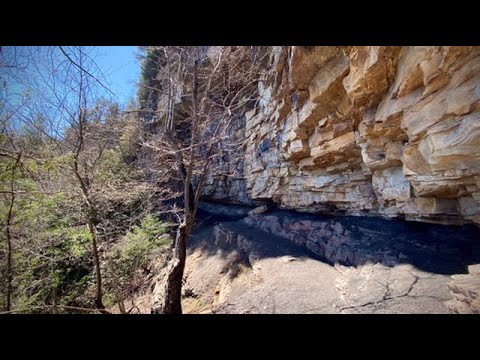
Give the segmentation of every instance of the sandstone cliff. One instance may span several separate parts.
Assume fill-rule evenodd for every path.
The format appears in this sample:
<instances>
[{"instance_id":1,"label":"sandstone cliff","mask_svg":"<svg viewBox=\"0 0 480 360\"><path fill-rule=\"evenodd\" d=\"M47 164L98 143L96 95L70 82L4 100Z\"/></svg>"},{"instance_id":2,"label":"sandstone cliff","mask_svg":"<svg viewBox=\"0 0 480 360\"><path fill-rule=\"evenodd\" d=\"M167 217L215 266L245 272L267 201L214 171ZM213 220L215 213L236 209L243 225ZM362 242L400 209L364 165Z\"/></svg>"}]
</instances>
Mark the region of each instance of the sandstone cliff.
<instances>
[{"instance_id":1,"label":"sandstone cliff","mask_svg":"<svg viewBox=\"0 0 480 360\"><path fill-rule=\"evenodd\" d=\"M270 199L281 207L309 212L323 212L391 217L404 217L409 220L449 223L480 222L480 47L333 47L275 47L272 52L268 76L258 86L259 102L239 119L232 131L232 137L245 140L241 159L231 163L227 158L220 162L209 180L205 193L210 198L241 202ZM235 173L236 177L218 176L222 173Z\"/></svg>"}]
</instances>

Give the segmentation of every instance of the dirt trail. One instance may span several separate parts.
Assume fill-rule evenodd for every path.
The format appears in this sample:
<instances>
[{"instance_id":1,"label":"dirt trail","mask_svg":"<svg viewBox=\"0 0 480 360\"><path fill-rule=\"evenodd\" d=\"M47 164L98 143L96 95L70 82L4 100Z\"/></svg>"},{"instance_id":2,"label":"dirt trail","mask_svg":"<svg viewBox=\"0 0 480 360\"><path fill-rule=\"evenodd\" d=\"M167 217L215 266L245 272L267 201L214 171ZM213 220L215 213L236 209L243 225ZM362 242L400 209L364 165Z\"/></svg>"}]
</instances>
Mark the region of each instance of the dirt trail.
<instances>
[{"instance_id":1,"label":"dirt trail","mask_svg":"<svg viewBox=\"0 0 480 360\"><path fill-rule=\"evenodd\" d=\"M392 313L450 313L443 303L451 298L447 284L451 279L449 275L431 273L417 269L412 264L398 264L394 266L386 266L380 263L367 263L357 267L330 264L312 252L285 239L249 226L241 221L203 225L195 235L189 251L184 289L184 312L189 313Z\"/></svg>"},{"instance_id":2,"label":"dirt trail","mask_svg":"<svg viewBox=\"0 0 480 360\"><path fill-rule=\"evenodd\" d=\"M183 313L230 313L235 314L250 313L345 314L366 313L475 313L474 304L478 309L479 269L480 257L479 228L452 227L370 218L331 217L313 216L283 211L272 211L259 215L247 216L248 208L215 205L200 212L200 220L189 245L183 287ZM134 295L135 313L150 313L155 286L163 277L166 268L157 260L150 280ZM467 267L472 270L470 275L457 275L468 273Z\"/></svg>"}]
</instances>

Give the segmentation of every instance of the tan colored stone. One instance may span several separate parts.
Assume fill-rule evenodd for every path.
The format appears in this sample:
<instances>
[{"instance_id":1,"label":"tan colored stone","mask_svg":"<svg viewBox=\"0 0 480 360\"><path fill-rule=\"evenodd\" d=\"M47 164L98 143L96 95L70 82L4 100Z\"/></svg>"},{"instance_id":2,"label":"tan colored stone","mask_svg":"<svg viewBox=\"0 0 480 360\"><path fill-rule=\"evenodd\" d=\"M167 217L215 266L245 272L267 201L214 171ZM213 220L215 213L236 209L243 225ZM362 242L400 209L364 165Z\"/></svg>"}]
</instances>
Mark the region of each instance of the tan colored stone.
<instances>
[{"instance_id":1,"label":"tan colored stone","mask_svg":"<svg viewBox=\"0 0 480 360\"><path fill-rule=\"evenodd\" d=\"M328 46L319 47L313 46L293 46L290 64L291 73L290 74L293 85L299 89L307 89L313 78L320 68L339 52L338 47Z\"/></svg>"},{"instance_id":2,"label":"tan colored stone","mask_svg":"<svg viewBox=\"0 0 480 360\"><path fill-rule=\"evenodd\" d=\"M320 114L322 112L320 106L309 100L306 101L306 102L298 113L296 124L295 122L296 127L313 130L318 123L322 117Z\"/></svg>"},{"instance_id":3,"label":"tan colored stone","mask_svg":"<svg viewBox=\"0 0 480 360\"><path fill-rule=\"evenodd\" d=\"M321 145L317 147L311 148L311 155L314 161L319 161L324 157L331 154L336 153L340 154L344 151L349 147L353 147L355 143L355 136L353 131L328 141Z\"/></svg>"},{"instance_id":4,"label":"tan colored stone","mask_svg":"<svg viewBox=\"0 0 480 360\"><path fill-rule=\"evenodd\" d=\"M396 59L401 47L379 46L356 46L350 53L350 72L348 76L344 78L343 84L349 97L356 107L364 107L373 105L379 101L387 90L394 78L396 63Z\"/></svg>"},{"instance_id":5,"label":"tan colored stone","mask_svg":"<svg viewBox=\"0 0 480 360\"><path fill-rule=\"evenodd\" d=\"M398 166L402 164L401 160L403 153L403 144L399 142L389 142L388 140L381 138L372 138L374 139L369 139L361 145L361 152L363 161L370 169L375 170Z\"/></svg>"},{"instance_id":6,"label":"tan colored stone","mask_svg":"<svg viewBox=\"0 0 480 360\"><path fill-rule=\"evenodd\" d=\"M390 168L382 170L375 171L372 178L372 183L374 191L379 195L377 196L385 200L390 200L407 201L410 197L410 183L405 178L402 171L402 168L398 167L396 168Z\"/></svg>"},{"instance_id":7,"label":"tan colored stone","mask_svg":"<svg viewBox=\"0 0 480 360\"><path fill-rule=\"evenodd\" d=\"M445 170L454 168L461 169L478 168L480 172L480 113L474 113L461 118L453 119L453 126L434 132L433 129L427 133L425 137L419 142L419 150L432 171Z\"/></svg>"},{"instance_id":8,"label":"tan colored stone","mask_svg":"<svg viewBox=\"0 0 480 360\"><path fill-rule=\"evenodd\" d=\"M430 58L435 49L434 47L422 46L412 46L408 47L404 47L401 52L398 67L398 69L394 85L392 90L394 98L399 98L423 86L423 81L424 77L421 64L426 58Z\"/></svg>"},{"instance_id":9,"label":"tan colored stone","mask_svg":"<svg viewBox=\"0 0 480 360\"><path fill-rule=\"evenodd\" d=\"M406 132L412 141L416 141L426 131L432 126L450 118L455 115L464 115L472 111L477 106L480 99L480 91L478 91L478 84L480 81L480 58L476 57L467 63L451 76L451 80L446 87L424 98L416 103L404 112L401 124L402 129Z\"/></svg>"},{"instance_id":10,"label":"tan colored stone","mask_svg":"<svg viewBox=\"0 0 480 360\"><path fill-rule=\"evenodd\" d=\"M309 156L310 150L307 141L299 139L290 143L289 151L289 155L288 159L293 160L298 160Z\"/></svg>"},{"instance_id":11,"label":"tan colored stone","mask_svg":"<svg viewBox=\"0 0 480 360\"><path fill-rule=\"evenodd\" d=\"M335 101L342 100L345 93L345 90L343 86L343 78L349 73L349 58L342 54L339 54L331 59L316 75L309 87L310 99L313 102L322 106L322 111L323 109L325 114L335 108Z\"/></svg>"},{"instance_id":12,"label":"tan colored stone","mask_svg":"<svg viewBox=\"0 0 480 360\"><path fill-rule=\"evenodd\" d=\"M480 47L421 46L401 47L369 46L345 47L276 47L272 54L272 74L259 84L259 99L257 106L236 122L232 133L239 142L244 141L243 156L238 164L215 164L219 179L208 179L205 190L218 198L224 196L248 199L271 199L282 207L312 212L320 211L343 210L348 214L362 215L365 211L390 218L403 213L407 219L445 223L480 222ZM220 176L233 170L237 173L237 179Z\"/></svg>"},{"instance_id":13,"label":"tan colored stone","mask_svg":"<svg viewBox=\"0 0 480 360\"><path fill-rule=\"evenodd\" d=\"M402 160L404 165L404 172L407 174L414 174L418 173L421 174L429 172L430 168L428 163L423 156L418 147L418 145L414 145L410 146L407 146L404 148Z\"/></svg>"}]
</instances>

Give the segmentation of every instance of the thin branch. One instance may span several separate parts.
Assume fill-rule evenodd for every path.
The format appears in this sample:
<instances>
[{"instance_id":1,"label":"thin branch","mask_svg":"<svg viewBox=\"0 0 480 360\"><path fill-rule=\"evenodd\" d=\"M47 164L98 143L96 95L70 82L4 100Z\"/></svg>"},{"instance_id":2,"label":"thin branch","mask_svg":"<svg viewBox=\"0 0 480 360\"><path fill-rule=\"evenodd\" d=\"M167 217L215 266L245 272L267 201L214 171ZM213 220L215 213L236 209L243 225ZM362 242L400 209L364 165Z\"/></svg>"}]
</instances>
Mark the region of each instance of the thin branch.
<instances>
[{"instance_id":1,"label":"thin branch","mask_svg":"<svg viewBox=\"0 0 480 360\"><path fill-rule=\"evenodd\" d=\"M84 311L89 312L98 312L102 313L111 314L111 311L103 309L95 309L79 307L71 306L55 305L58 308L62 308L68 310ZM41 309L49 309L47 308L53 309L54 305L45 305L43 306L38 306L30 307L22 309L10 310L11 311L0 312L0 314L7 314L34 310Z\"/></svg>"},{"instance_id":2,"label":"thin branch","mask_svg":"<svg viewBox=\"0 0 480 360\"><path fill-rule=\"evenodd\" d=\"M14 195L17 194L26 193L26 191L16 190L18 191L4 190L0 190L0 194L10 194Z\"/></svg>"},{"instance_id":3,"label":"thin branch","mask_svg":"<svg viewBox=\"0 0 480 360\"><path fill-rule=\"evenodd\" d=\"M117 95L107 87L99 80L93 75L78 64L66 53L62 46L59 46L59 47L61 51L68 60L74 65L91 77L100 85L105 89L112 94L117 97Z\"/></svg>"}]
</instances>

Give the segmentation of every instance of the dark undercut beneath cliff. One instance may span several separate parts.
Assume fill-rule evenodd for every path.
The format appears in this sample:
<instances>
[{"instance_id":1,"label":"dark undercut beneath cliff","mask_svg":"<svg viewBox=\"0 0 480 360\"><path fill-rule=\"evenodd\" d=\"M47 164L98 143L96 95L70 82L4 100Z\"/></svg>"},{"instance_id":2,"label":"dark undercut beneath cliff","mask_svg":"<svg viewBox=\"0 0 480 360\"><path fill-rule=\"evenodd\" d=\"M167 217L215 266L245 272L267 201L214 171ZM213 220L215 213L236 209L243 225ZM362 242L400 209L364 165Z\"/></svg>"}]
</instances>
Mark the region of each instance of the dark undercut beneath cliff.
<instances>
[{"instance_id":1,"label":"dark undercut beneath cliff","mask_svg":"<svg viewBox=\"0 0 480 360\"><path fill-rule=\"evenodd\" d=\"M376 217L338 216L311 214L265 207L260 208L204 202L189 251L189 269L185 282L184 304L187 312L216 313L394 313L480 313L478 298L480 284L478 280L480 257L479 231L475 225L451 226Z\"/></svg>"}]
</instances>

